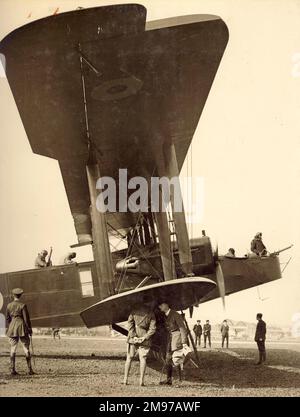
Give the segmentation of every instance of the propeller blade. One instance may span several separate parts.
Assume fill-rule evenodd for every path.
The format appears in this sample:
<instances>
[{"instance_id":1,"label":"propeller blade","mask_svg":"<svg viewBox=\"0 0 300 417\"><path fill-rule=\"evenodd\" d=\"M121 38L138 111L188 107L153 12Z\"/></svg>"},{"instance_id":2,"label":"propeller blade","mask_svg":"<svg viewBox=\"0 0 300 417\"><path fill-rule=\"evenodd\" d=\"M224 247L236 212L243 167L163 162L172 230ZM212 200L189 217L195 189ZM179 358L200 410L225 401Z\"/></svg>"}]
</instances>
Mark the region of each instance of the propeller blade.
<instances>
[{"instance_id":1,"label":"propeller blade","mask_svg":"<svg viewBox=\"0 0 300 417\"><path fill-rule=\"evenodd\" d=\"M215 263L217 263L219 258L218 251L218 245L217 243L216 248L214 253L214 257Z\"/></svg>"},{"instance_id":2,"label":"propeller blade","mask_svg":"<svg viewBox=\"0 0 300 417\"><path fill-rule=\"evenodd\" d=\"M217 262L216 267L216 274L217 282L219 290L220 297L222 298L222 301L224 309L225 309L225 284L224 277L223 273L222 268L219 262Z\"/></svg>"},{"instance_id":3,"label":"propeller blade","mask_svg":"<svg viewBox=\"0 0 300 417\"><path fill-rule=\"evenodd\" d=\"M193 312L194 308L192 305L190 308L189 306L189 310L190 318L194 317L193 316Z\"/></svg>"}]
</instances>

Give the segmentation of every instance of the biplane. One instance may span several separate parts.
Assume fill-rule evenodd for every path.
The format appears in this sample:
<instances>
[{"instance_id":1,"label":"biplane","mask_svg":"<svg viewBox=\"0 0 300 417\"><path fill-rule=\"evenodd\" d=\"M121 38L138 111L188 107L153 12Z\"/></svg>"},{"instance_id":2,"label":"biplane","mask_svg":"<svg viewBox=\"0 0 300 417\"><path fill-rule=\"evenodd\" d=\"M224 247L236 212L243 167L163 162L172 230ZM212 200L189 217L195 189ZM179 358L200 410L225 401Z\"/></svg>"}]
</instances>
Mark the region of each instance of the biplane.
<instances>
[{"instance_id":1,"label":"biplane","mask_svg":"<svg viewBox=\"0 0 300 417\"><path fill-rule=\"evenodd\" d=\"M146 8L137 4L120 5L82 9L55 15L32 22L11 32L0 42L0 53L5 57L6 75L33 152L58 161L78 239L74 246L92 245L94 261L0 274L0 293L3 299L2 312L9 301L12 288L22 286L34 327L66 327L111 325L121 332L125 331L117 324L126 321L133 304L140 302L154 306L158 299L164 298L176 310L190 309L202 303L281 278L279 256L232 258L220 255L212 247L210 238L204 234L196 239L189 239L184 210L174 211L171 197L159 211L127 212L118 207L114 212L100 213L95 204L100 193L96 186L99 178L110 177L118 183L119 169L127 169L129 179L140 175L149 182L153 176L172 178L179 175L227 44L229 36L227 26L220 17L212 15L191 15L146 22ZM124 249L111 252L109 240L111 235L118 236L128 244ZM117 189L118 199L123 189Z\"/></svg>"}]
</instances>

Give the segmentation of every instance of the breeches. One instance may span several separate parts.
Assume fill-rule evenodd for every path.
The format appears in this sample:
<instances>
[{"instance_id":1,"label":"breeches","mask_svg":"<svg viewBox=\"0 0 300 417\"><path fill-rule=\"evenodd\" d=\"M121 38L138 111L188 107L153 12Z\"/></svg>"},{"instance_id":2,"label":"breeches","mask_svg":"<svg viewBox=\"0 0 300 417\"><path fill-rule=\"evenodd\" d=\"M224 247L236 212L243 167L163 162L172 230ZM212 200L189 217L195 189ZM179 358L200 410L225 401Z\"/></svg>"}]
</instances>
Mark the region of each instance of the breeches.
<instances>
[{"instance_id":1,"label":"breeches","mask_svg":"<svg viewBox=\"0 0 300 417\"><path fill-rule=\"evenodd\" d=\"M128 344L127 351L127 357L131 358L132 360L138 351L139 358L140 360L142 359L146 359L149 353L150 349L150 347L146 347L139 345L132 344Z\"/></svg>"},{"instance_id":2,"label":"breeches","mask_svg":"<svg viewBox=\"0 0 300 417\"><path fill-rule=\"evenodd\" d=\"M30 340L29 336L20 337L18 336L16 337L9 337L9 341L11 348L11 355L16 353L17 348L19 340L21 342L25 355L28 356L29 354Z\"/></svg>"}]
</instances>

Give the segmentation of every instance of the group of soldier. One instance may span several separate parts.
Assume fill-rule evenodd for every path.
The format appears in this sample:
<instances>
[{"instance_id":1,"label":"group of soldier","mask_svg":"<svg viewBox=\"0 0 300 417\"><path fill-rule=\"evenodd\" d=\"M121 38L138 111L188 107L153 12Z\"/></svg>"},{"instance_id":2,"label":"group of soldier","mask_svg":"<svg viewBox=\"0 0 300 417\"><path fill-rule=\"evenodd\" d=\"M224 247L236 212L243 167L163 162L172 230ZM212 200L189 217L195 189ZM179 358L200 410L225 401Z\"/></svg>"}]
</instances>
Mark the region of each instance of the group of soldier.
<instances>
[{"instance_id":1,"label":"group of soldier","mask_svg":"<svg viewBox=\"0 0 300 417\"><path fill-rule=\"evenodd\" d=\"M172 385L173 371L173 366L176 369L179 381L183 380L183 369L184 355L188 349L188 335L186 326L183 317L176 311L171 308L166 300L160 300L157 304L156 314L144 304L138 304L134 307L129 316L128 321L127 356L125 366L124 384L127 385L131 363L136 353L138 353L140 362L140 385L144 386L144 381L146 366L146 360L152 344L152 340L156 334L162 335L164 329L166 334L165 343L160 343L160 351L164 364L162 372L166 371L166 379L160 381L159 385Z\"/></svg>"},{"instance_id":2,"label":"group of soldier","mask_svg":"<svg viewBox=\"0 0 300 417\"><path fill-rule=\"evenodd\" d=\"M128 384L129 373L134 356L138 353L140 362L140 385L144 387L144 382L146 367L146 362L152 343L152 339L158 335L160 350L164 364L162 372L166 371L166 379L158 383L162 385L172 385L173 370L175 366L180 383L183 378L183 365L185 356L190 350L188 346L188 329L183 315L171 309L166 300L158 300L155 310L149 308L143 303L136 304L129 315L128 322L127 355L125 366L124 384ZM29 375L34 375L31 360L30 345L32 341L32 328L29 313L26 304L20 300L24 290L15 287L12 291L14 300L8 304L6 313L7 329L6 335L9 339L10 347L10 371L12 376L18 375L16 369L16 349L20 341L25 354ZM258 322L255 337L259 352L259 365L266 360L265 342L266 332L266 325L262 318L262 314L258 313L257 318ZM199 319L193 329L195 334L195 344L201 345L201 336L204 335L204 348L207 342L211 348L211 326L208 319L202 328L201 323ZM222 343L223 348L225 341L228 349L229 327L225 319L221 325ZM162 330L165 331L164 343L162 343Z\"/></svg>"},{"instance_id":3,"label":"group of soldier","mask_svg":"<svg viewBox=\"0 0 300 417\"><path fill-rule=\"evenodd\" d=\"M209 346L211 349L211 325L208 319L202 328L201 321L202 320L197 320L197 321L193 328L195 346L201 346L201 338L203 334L204 342L204 348L208 347L207 346L207 341ZM222 349L224 346L225 340L227 349L229 346L229 326L227 322L227 320L224 320L222 324L220 329L222 338L222 345L221 343Z\"/></svg>"},{"instance_id":4,"label":"group of soldier","mask_svg":"<svg viewBox=\"0 0 300 417\"><path fill-rule=\"evenodd\" d=\"M258 313L256 317L258 322L257 324L254 341L257 343L259 355L259 359L257 364L261 364L261 363L266 361L266 351L265 347L266 331L266 323L262 319L262 314ZM201 346L201 338L203 333L204 339L204 348L206 348L206 342L208 339L209 347L211 347L211 326L208 319L202 329L201 320L197 320L197 323L193 326L194 338L195 346ZM222 337L221 346L223 349L226 341L226 348L230 347L229 346L229 326L227 320L224 320L220 328L221 336Z\"/></svg>"},{"instance_id":5,"label":"group of soldier","mask_svg":"<svg viewBox=\"0 0 300 417\"><path fill-rule=\"evenodd\" d=\"M177 371L179 383L183 380L183 364L186 353L190 351L188 347L188 336L187 327L183 316L171 309L169 305L165 300L160 300L157 305L159 312L162 313L163 321L159 320L161 325L162 321L167 334L165 346L162 350L163 354L164 369L166 372L166 380L160 381L160 385L172 385L173 368ZM128 320L127 355L125 366L124 384L128 384L129 372L133 358L138 352L140 363L140 385L143 387L146 368L146 362L151 346L151 342L157 331L157 315L143 304L137 304L130 314ZM258 322L256 327L255 340L257 344L259 353L259 358L257 365L262 364L266 359L265 341L266 335L266 324L262 319L262 314L258 313L256 317ZM196 347L201 345L201 336L204 335L204 349L207 343L211 348L211 325L208 319L202 328L200 319L198 320L193 329L195 336L194 342ZM226 346L228 349L229 341L229 325L225 319L220 328L222 339L222 349L226 341Z\"/></svg>"},{"instance_id":6,"label":"group of soldier","mask_svg":"<svg viewBox=\"0 0 300 417\"><path fill-rule=\"evenodd\" d=\"M251 253L260 256L266 256L268 253L265 245L262 240L262 233L258 231L251 242ZM35 268L42 268L52 266L51 256L52 254L52 247L48 258L47 260L48 251L44 249L40 252L35 260ZM76 258L76 252L69 252L64 259L64 264L73 264L75 263L74 259ZM229 257L235 257L235 248L229 248L227 254L224 256Z\"/></svg>"},{"instance_id":7,"label":"group of soldier","mask_svg":"<svg viewBox=\"0 0 300 417\"><path fill-rule=\"evenodd\" d=\"M38 254L35 260L35 268L43 268L52 266L52 262L51 258L52 252L52 248L51 248L49 256L48 256L48 252L48 251L44 249L39 253ZM64 257L63 264L67 265L74 264L76 263L74 259L76 258L76 252L70 252ZM48 257L48 259L47 260L47 255Z\"/></svg>"},{"instance_id":8,"label":"group of soldier","mask_svg":"<svg viewBox=\"0 0 300 417\"><path fill-rule=\"evenodd\" d=\"M250 244L251 252L250 254L245 255L246 257L251 256L249 257L255 256L259 256L261 257L268 256L268 252L262 240L262 234L263 233L260 232L256 233ZM228 251L225 256L231 258L232 258L236 257L235 250L234 248L229 248Z\"/></svg>"}]
</instances>

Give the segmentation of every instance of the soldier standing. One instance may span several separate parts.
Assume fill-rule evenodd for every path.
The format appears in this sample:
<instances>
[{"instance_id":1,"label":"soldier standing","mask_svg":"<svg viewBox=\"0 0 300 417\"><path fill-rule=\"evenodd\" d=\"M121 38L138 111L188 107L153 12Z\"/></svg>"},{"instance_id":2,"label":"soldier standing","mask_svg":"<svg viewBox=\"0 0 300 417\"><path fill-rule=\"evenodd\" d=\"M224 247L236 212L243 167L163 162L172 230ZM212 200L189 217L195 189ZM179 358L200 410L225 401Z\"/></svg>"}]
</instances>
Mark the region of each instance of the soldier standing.
<instances>
[{"instance_id":1,"label":"soldier standing","mask_svg":"<svg viewBox=\"0 0 300 417\"><path fill-rule=\"evenodd\" d=\"M263 233L259 232L254 236L254 238L251 242L251 251L257 255L258 256L266 256L267 254L267 250L262 240L262 234Z\"/></svg>"},{"instance_id":2,"label":"soldier standing","mask_svg":"<svg viewBox=\"0 0 300 417\"><path fill-rule=\"evenodd\" d=\"M260 365L261 363L266 361L265 338L266 340L266 324L262 319L262 314L258 313L256 317L258 321L254 340L256 341L258 347L259 355L259 360L256 365Z\"/></svg>"},{"instance_id":3,"label":"soldier standing","mask_svg":"<svg viewBox=\"0 0 300 417\"><path fill-rule=\"evenodd\" d=\"M226 346L228 349L229 341L229 327L227 323L227 320L224 320L221 327L222 343L222 349L224 346L225 339L226 341Z\"/></svg>"},{"instance_id":4,"label":"soldier standing","mask_svg":"<svg viewBox=\"0 0 300 417\"><path fill-rule=\"evenodd\" d=\"M53 338L55 341L56 337L60 340L61 339L60 334L60 328L52 328L52 332Z\"/></svg>"},{"instance_id":5,"label":"soldier standing","mask_svg":"<svg viewBox=\"0 0 300 417\"><path fill-rule=\"evenodd\" d=\"M168 336L166 350L166 364L167 378L165 381L161 381L159 385L172 385L173 364L172 360L174 355L178 351L182 350L187 344L187 333L184 322L180 314L175 311L170 309L169 304L165 302L161 302L158 306L160 310L165 316L165 325L167 330ZM176 365L177 371L178 371L179 381L182 381L182 370L181 366L183 366L183 353L182 356L182 363ZM178 356L176 356L177 362L178 364Z\"/></svg>"},{"instance_id":6,"label":"soldier standing","mask_svg":"<svg viewBox=\"0 0 300 417\"><path fill-rule=\"evenodd\" d=\"M206 348L206 342L208 339L209 346L211 349L211 326L208 319L207 321L206 319L206 323L203 327L204 337L204 348Z\"/></svg>"},{"instance_id":7,"label":"soldier standing","mask_svg":"<svg viewBox=\"0 0 300 417\"><path fill-rule=\"evenodd\" d=\"M195 336L195 344L197 347L197 342L201 347L201 341L202 331L201 320L197 320L197 322L194 326L193 329Z\"/></svg>"},{"instance_id":8,"label":"soldier standing","mask_svg":"<svg viewBox=\"0 0 300 417\"><path fill-rule=\"evenodd\" d=\"M10 365L11 375L18 375L15 368L15 364L17 345L20 340L26 357L28 368L28 372L30 376L34 374L31 363L30 346L30 338L32 334L32 330L31 325L30 318L26 304L23 303L19 300L23 293L23 290L19 288L16 288L11 291L15 299L7 306L6 320L6 324L7 330L6 334L9 339L10 344L11 348L10 353Z\"/></svg>"},{"instance_id":9,"label":"soldier standing","mask_svg":"<svg viewBox=\"0 0 300 417\"><path fill-rule=\"evenodd\" d=\"M146 360L150 350L151 342L151 338L154 334L156 330L156 321L154 313L152 311L142 304L138 304L133 309L128 319L128 323L127 356L125 366L124 384L127 385L129 373L132 361L136 353L138 351L140 363L140 386L144 386L144 379L146 368Z\"/></svg>"},{"instance_id":10,"label":"soldier standing","mask_svg":"<svg viewBox=\"0 0 300 417\"><path fill-rule=\"evenodd\" d=\"M38 255L35 261L35 267L38 268L42 268L52 266L51 257L50 255L48 260L47 262L46 257L48 254L47 250L43 249ZM52 252L52 249L51 250Z\"/></svg>"}]
</instances>

